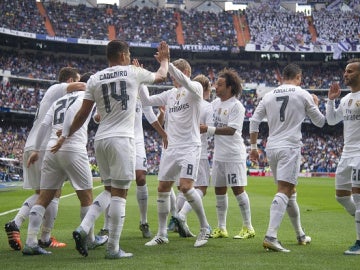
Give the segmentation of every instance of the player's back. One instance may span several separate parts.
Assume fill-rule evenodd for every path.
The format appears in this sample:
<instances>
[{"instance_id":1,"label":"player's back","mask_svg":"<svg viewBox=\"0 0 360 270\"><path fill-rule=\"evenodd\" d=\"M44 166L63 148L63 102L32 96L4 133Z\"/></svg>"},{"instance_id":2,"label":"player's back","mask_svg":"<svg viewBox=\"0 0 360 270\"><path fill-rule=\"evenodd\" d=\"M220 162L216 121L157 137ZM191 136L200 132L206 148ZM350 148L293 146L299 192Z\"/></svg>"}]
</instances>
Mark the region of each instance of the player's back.
<instances>
[{"instance_id":1,"label":"player's back","mask_svg":"<svg viewBox=\"0 0 360 270\"><path fill-rule=\"evenodd\" d=\"M34 121L33 126L28 136L25 146L25 151L34 149L37 134L41 124L46 114L53 103L55 101L66 94L68 83L59 83L53 85L48 88L41 101L37 110ZM44 141L40 148L41 149L45 149L48 141ZM50 133L47 134L50 135Z\"/></svg>"},{"instance_id":2,"label":"player's back","mask_svg":"<svg viewBox=\"0 0 360 270\"><path fill-rule=\"evenodd\" d=\"M310 99L312 99L309 93L304 90L300 87L294 85L284 84L275 89L264 96L259 105L264 107L269 127L269 136L267 146L268 149L273 148L301 145L301 125L306 116L306 110Z\"/></svg>"},{"instance_id":3,"label":"player's back","mask_svg":"<svg viewBox=\"0 0 360 270\"><path fill-rule=\"evenodd\" d=\"M134 132L135 110L138 93L138 88L141 83L153 83L155 78L153 74L147 70L129 65L131 66L118 66L110 67L98 72L91 77L87 84L87 89L85 99L89 99L95 101L101 121L96 134L96 139L100 139L117 136L126 137L134 137Z\"/></svg>"},{"instance_id":4,"label":"player's back","mask_svg":"<svg viewBox=\"0 0 360 270\"><path fill-rule=\"evenodd\" d=\"M47 117L51 117L52 121L52 125L50 137L47 147L47 150L50 150L52 146L56 144L58 139L57 131L63 129L65 118L65 114L70 114L71 118L70 124L71 123L76 113L81 107L84 96L84 91L78 91L69 93L55 101L47 113ZM66 139L61 148L61 151L69 151L76 152L80 150L86 150L87 138L87 128L90 117L90 115L85 122L79 130L78 130L68 138Z\"/></svg>"}]
</instances>

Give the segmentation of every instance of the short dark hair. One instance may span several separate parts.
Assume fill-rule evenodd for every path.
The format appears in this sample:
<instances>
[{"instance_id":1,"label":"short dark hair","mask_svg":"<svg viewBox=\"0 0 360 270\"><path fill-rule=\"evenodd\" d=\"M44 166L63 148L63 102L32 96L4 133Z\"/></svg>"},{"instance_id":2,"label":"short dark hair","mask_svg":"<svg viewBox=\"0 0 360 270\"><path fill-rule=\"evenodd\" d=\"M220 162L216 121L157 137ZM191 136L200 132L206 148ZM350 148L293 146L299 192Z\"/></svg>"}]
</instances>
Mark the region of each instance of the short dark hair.
<instances>
[{"instance_id":1,"label":"short dark hair","mask_svg":"<svg viewBox=\"0 0 360 270\"><path fill-rule=\"evenodd\" d=\"M80 82L84 82L85 83L89 80L90 76L91 76L95 73L90 72L86 72L88 73L83 73L85 74L81 75L80 80Z\"/></svg>"},{"instance_id":2,"label":"short dark hair","mask_svg":"<svg viewBox=\"0 0 360 270\"><path fill-rule=\"evenodd\" d=\"M295 78L298 74L302 74L302 69L296 64L290 63L292 64L288 64L283 70L283 71L282 75L284 80L291 80Z\"/></svg>"},{"instance_id":3,"label":"short dark hair","mask_svg":"<svg viewBox=\"0 0 360 270\"><path fill-rule=\"evenodd\" d=\"M65 67L60 70L58 79L60 83L65 82L66 82L71 78L73 78L74 82L78 77L79 72L76 68L70 67Z\"/></svg>"},{"instance_id":4,"label":"short dark hair","mask_svg":"<svg viewBox=\"0 0 360 270\"><path fill-rule=\"evenodd\" d=\"M119 40L112 40L107 44L106 51L106 55L108 60L111 61L116 61L118 57L119 53L124 53L129 52L129 46L127 42Z\"/></svg>"},{"instance_id":5,"label":"short dark hair","mask_svg":"<svg viewBox=\"0 0 360 270\"><path fill-rule=\"evenodd\" d=\"M239 75L235 69L231 68L225 68L219 72L218 75L219 78L224 78L226 83L226 87L231 86L231 90L232 96L236 96L237 97L241 95L242 93L242 81Z\"/></svg>"}]
</instances>

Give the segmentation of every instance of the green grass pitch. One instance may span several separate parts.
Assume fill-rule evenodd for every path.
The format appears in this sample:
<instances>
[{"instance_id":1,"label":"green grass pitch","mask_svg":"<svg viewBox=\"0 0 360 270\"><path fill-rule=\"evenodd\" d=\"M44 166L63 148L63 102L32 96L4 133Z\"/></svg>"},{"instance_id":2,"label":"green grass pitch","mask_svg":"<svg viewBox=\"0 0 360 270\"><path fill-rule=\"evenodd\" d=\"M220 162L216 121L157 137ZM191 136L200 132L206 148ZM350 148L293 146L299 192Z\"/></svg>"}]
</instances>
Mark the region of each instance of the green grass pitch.
<instances>
[{"instance_id":1,"label":"green grass pitch","mask_svg":"<svg viewBox=\"0 0 360 270\"><path fill-rule=\"evenodd\" d=\"M10 210L19 208L24 199L33 192L18 188L0 189L0 222L2 229L0 236L0 263L2 269L19 269L23 270L32 269L76 269L98 270L113 269L208 269L314 269L358 269L360 257L343 255L344 251L354 242L356 237L354 219L345 212L335 199L334 192L334 178L300 178L298 188L298 200L301 212L303 226L308 235L312 236L312 243L306 247L297 245L295 234L287 216L285 216L278 235L284 246L292 251L287 253L266 252L262 247L262 241L268 225L269 211L270 204L276 191L276 187L272 179L267 177L249 177L247 191L251 200L252 220L256 233L255 238L246 240L236 240L231 237L238 233L241 228L242 222L239 209L231 190L229 194L229 206L227 218L227 227L230 237L226 239L210 239L206 246L199 248L193 248L195 238L180 238L177 233L169 232L170 244L152 247L143 246L147 240L142 238L141 233L138 228L139 222L139 212L135 196L135 184L130 187L127 203L125 223L121 239L121 247L126 251L134 253L134 257L129 259L109 260L104 259L105 247L90 251L88 258L81 257L75 249L72 232L80 224L79 211L79 203L69 183L65 184L59 207L59 212L53 232L57 239L67 243L67 247L60 249L51 249L54 254L47 256L23 256L21 252L11 250L7 243L7 239L3 226L17 213ZM156 210L157 182L156 176L148 176L147 181L149 188L149 200L148 219L153 235L157 230L157 214ZM217 224L214 193L213 188L209 188L208 193L204 198L204 204L207 216L211 225L214 229ZM198 233L199 227L195 214L191 212L188 217L188 223L193 233ZM94 181L94 197L102 191L102 186L100 182ZM27 221L21 227L21 239L25 242L27 230ZM96 223L96 232L100 229L103 223L102 215Z\"/></svg>"}]
</instances>

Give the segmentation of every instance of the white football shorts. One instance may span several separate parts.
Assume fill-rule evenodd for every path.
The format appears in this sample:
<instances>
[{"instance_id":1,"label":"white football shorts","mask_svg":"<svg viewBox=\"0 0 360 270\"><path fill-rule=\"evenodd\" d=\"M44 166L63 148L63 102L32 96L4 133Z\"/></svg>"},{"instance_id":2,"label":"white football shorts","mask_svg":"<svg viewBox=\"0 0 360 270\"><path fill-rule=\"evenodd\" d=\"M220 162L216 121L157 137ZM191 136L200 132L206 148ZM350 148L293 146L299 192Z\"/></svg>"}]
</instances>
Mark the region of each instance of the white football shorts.
<instances>
[{"instance_id":1,"label":"white football shorts","mask_svg":"<svg viewBox=\"0 0 360 270\"><path fill-rule=\"evenodd\" d=\"M95 152L97 162L99 169L100 175L103 181L108 180L135 180L135 144L133 138L123 137L112 137L114 138L109 138L98 140L94 142Z\"/></svg>"},{"instance_id":2,"label":"white football shorts","mask_svg":"<svg viewBox=\"0 0 360 270\"><path fill-rule=\"evenodd\" d=\"M349 158L341 158L339 163L337 167L335 179L335 186L336 190L346 190L351 191L353 186L354 187L360 188L360 157L351 157Z\"/></svg>"},{"instance_id":3,"label":"white football shorts","mask_svg":"<svg viewBox=\"0 0 360 270\"><path fill-rule=\"evenodd\" d=\"M215 187L226 187L243 186L247 186L247 181L246 162L223 162L214 160L212 170L212 185Z\"/></svg>"},{"instance_id":4,"label":"white football shorts","mask_svg":"<svg viewBox=\"0 0 360 270\"><path fill-rule=\"evenodd\" d=\"M190 146L192 147L177 148L173 148L163 149L159 168L158 179L160 181L177 181L181 178L186 178L196 180L198 172L199 162L200 160L201 146Z\"/></svg>"},{"instance_id":5,"label":"white football shorts","mask_svg":"<svg viewBox=\"0 0 360 270\"><path fill-rule=\"evenodd\" d=\"M280 180L283 181L288 182L292 184L297 185L298 181L298 177L300 169L301 153L301 147L295 148L286 148L272 149L266 150L267 158L268 156L268 161L276 183Z\"/></svg>"},{"instance_id":6,"label":"white football shorts","mask_svg":"<svg viewBox=\"0 0 360 270\"><path fill-rule=\"evenodd\" d=\"M41 181L40 185L41 189L61 189L64 181L68 179L72 185L75 190L85 190L92 189L93 185L92 176L89 163L87 152L79 152L61 151L61 150L54 154L46 150L43 162L41 176Z\"/></svg>"},{"instance_id":7,"label":"white football shorts","mask_svg":"<svg viewBox=\"0 0 360 270\"><path fill-rule=\"evenodd\" d=\"M204 186L209 186L210 172L210 167L208 159L200 159L198 174L196 180L194 184L195 187Z\"/></svg>"},{"instance_id":8,"label":"white football shorts","mask_svg":"<svg viewBox=\"0 0 360 270\"><path fill-rule=\"evenodd\" d=\"M23 188L26 189L40 190L41 169L45 153L45 151L39 151L39 157L37 161L28 168L27 167L27 161L30 155L33 151L34 150L28 150L24 152L23 157Z\"/></svg>"}]
</instances>

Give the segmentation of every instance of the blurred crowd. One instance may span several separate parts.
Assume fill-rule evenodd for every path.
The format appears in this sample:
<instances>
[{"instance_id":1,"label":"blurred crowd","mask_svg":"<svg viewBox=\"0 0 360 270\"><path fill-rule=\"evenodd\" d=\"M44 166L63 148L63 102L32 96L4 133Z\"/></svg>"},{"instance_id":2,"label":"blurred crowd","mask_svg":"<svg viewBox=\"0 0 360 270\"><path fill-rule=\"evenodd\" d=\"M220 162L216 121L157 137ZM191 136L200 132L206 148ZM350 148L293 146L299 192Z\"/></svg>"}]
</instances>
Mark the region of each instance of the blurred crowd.
<instances>
[{"instance_id":1,"label":"blurred crowd","mask_svg":"<svg viewBox=\"0 0 360 270\"><path fill-rule=\"evenodd\" d=\"M336 132L321 132L313 130L304 126L303 135L303 142L301 168L302 171L323 173L328 172L335 172L341 153L343 145L343 138L340 129ZM27 126L1 125L0 130L0 157L11 158L17 159L22 165L22 158L25 142L32 125ZM157 174L162 148L162 140L158 133L149 125L144 125L145 144L148 161L148 174ZM96 172L97 170L94 149L94 138L96 129L96 125L90 125L89 132L87 149L91 165ZM259 164L252 164L248 159L248 168L257 167L264 168L268 166L265 149L267 135L263 134L261 142L259 144L259 149L260 153ZM209 137L208 144L209 161L212 165L213 147L213 139ZM245 130L244 135L245 144L249 147L249 135Z\"/></svg>"},{"instance_id":2,"label":"blurred crowd","mask_svg":"<svg viewBox=\"0 0 360 270\"><path fill-rule=\"evenodd\" d=\"M47 13L44 18L39 12L34 1L2 0L0 4L2 15L0 21L3 28L41 34L47 34L44 21L49 20L57 36L90 39L109 40L109 27L113 27L117 38L137 42L158 42L165 39L169 44L178 44L179 23L186 44L201 44L230 46L237 46L237 38L233 20L234 15L244 17L249 27L251 44L308 44L313 42L309 30L309 22L315 26L318 37L316 42L322 44L334 43L346 38L355 44L359 41L359 15L354 11L340 12L336 10L314 10L311 15L263 6L255 8L249 8L244 11L224 11L217 13L192 10L183 10L160 8L139 7L135 6L125 8L109 7L90 8L83 5L74 6L54 1L43 2ZM39 79L49 82L18 80L5 80L0 83L0 108L34 113L38 106L47 87L56 80L58 71L65 66L72 66L78 68L80 72L95 72L107 66L106 60L98 57L79 56L25 51L0 48L0 69L10 71L12 76ZM218 72L225 67L235 68L243 79L244 90L240 99L246 110L246 121L251 117L258 101L255 89L246 85L263 85L269 87L279 86L281 64L276 62L250 63L242 63L229 61L220 63L210 61L205 63L191 63L193 76L204 74L214 83ZM333 172L336 168L341 152L343 141L342 134L319 134L319 132L305 130L303 136L303 150L302 170L314 172ZM327 90L332 82L337 81L345 89L342 78L345 63L338 62L317 64L299 63L303 68L303 76L302 87L317 94L320 100L319 108L324 114ZM22 162L23 147L31 126L23 126L6 125L2 123L0 129L0 157L15 158ZM161 138L150 126L145 131L145 143L148 156L148 171L153 174L157 174L161 151ZM89 128L88 152L92 166L96 166L93 143L96 128ZM267 166L266 154L263 146L259 166L263 167ZM142 60L142 64L152 71L155 62L148 60ZM212 159L213 140L209 140L209 161ZM248 134L244 134L244 140L248 142ZM152 93L160 90L152 87ZM266 143L264 139L261 143L264 147Z\"/></svg>"},{"instance_id":3,"label":"blurred crowd","mask_svg":"<svg viewBox=\"0 0 360 270\"><path fill-rule=\"evenodd\" d=\"M57 56L30 52L23 53L19 51L8 51L0 49L0 65L3 69L10 70L12 76L50 80L47 84L41 84L37 81L15 80L5 80L0 83L0 107L31 112L35 112L44 92L50 84L56 81L56 74L61 67L68 66L72 66L78 68L80 73L91 72L95 72L107 66L104 60L62 55ZM269 87L275 87L280 84L279 79L280 69L279 64L275 62L265 62L259 67L252 63L222 62L224 63L192 63L192 75L205 74L214 85L217 75L217 73L225 67L233 68L238 71L243 81L244 90L243 94L240 98L246 109L246 117L250 118L257 102L255 92L256 86L263 85ZM336 81L340 83L341 88L345 89L342 76L345 63L340 62L336 62L331 64L322 64L314 65L302 63L303 73L302 87L317 94L320 99L320 109L324 113L327 92L332 82ZM151 70L155 61L141 60L143 64ZM252 88L247 87L249 84Z\"/></svg>"},{"instance_id":4,"label":"blurred crowd","mask_svg":"<svg viewBox=\"0 0 360 270\"><path fill-rule=\"evenodd\" d=\"M5 28L40 34L48 34L45 25L46 18L50 21L56 36L60 37L105 40L109 40L109 27L113 27L116 38L128 41L153 43L165 40L170 44L178 44L177 33L180 22L185 44L193 44L222 45L232 47L238 44L233 15L240 17L244 16L250 31L250 42L263 45L272 44L294 45L301 44L319 43L324 44L336 43L347 38L355 43L359 43L359 18L357 10L340 11L341 6L330 10L323 8L319 10L314 9L311 14L306 12L296 12L268 4L249 7L242 11L223 11L216 13L209 11L203 11L157 7L158 8L131 6L119 9L116 5L93 8L82 5L72 5L55 1L47 1L43 3L47 14L44 18L39 12L35 1L2 0L0 6L3 14L0 18L1 25ZM309 29L309 22L314 26L318 37L316 41L312 39Z\"/></svg>"}]
</instances>

